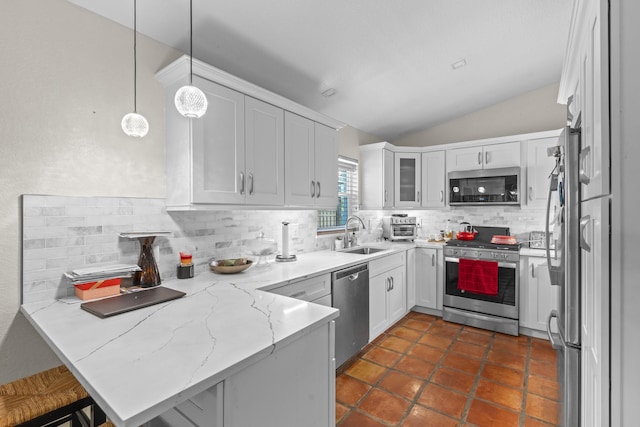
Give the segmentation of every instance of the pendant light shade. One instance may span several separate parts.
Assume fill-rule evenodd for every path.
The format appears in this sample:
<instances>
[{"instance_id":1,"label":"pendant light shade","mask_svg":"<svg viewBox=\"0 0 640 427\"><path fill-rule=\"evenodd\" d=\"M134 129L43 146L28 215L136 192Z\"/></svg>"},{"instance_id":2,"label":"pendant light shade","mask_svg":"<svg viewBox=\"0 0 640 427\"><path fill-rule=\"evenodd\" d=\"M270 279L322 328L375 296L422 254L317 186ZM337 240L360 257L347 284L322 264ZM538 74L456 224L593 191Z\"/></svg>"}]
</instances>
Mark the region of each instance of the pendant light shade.
<instances>
[{"instance_id":1,"label":"pendant light shade","mask_svg":"<svg viewBox=\"0 0 640 427\"><path fill-rule=\"evenodd\" d=\"M208 103L206 96L200 89L192 85L187 85L182 87L176 92L175 99L175 104L179 113L184 116L190 118L199 118L204 115L207 109Z\"/></svg>"},{"instance_id":2,"label":"pendant light shade","mask_svg":"<svg viewBox=\"0 0 640 427\"><path fill-rule=\"evenodd\" d=\"M192 0L190 0L190 64L189 85L186 85L180 88L176 93L174 101L178 112L185 117L190 118L200 118L205 114L208 106L207 98L203 92L192 84L193 76L193 13Z\"/></svg>"},{"instance_id":3,"label":"pendant light shade","mask_svg":"<svg viewBox=\"0 0 640 427\"><path fill-rule=\"evenodd\" d=\"M149 124L146 118L140 114L137 113L137 0L134 0L134 81L134 112L126 114L121 121L121 126L126 135L143 138L149 131Z\"/></svg>"},{"instance_id":4,"label":"pendant light shade","mask_svg":"<svg viewBox=\"0 0 640 427\"><path fill-rule=\"evenodd\" d=\"M144 137L148 133L149 129L149 125L147 119L142 115L134 112L126 114L123 118L121 124L123 130L127 135L135 137Z\"/></svg>"}]
</instances>

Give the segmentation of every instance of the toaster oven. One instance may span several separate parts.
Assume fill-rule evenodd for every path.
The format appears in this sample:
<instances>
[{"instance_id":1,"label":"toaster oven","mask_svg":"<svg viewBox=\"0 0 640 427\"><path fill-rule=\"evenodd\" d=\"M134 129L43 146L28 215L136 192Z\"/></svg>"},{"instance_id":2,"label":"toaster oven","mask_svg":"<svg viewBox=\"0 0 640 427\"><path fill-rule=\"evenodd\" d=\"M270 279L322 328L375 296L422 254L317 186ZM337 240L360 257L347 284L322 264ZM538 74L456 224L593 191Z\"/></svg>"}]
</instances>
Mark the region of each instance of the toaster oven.
<instances>
[{"instance_id":1,"label":"toaster oven","mask_svg":"<svg viewBox=\"0 0 640 427\"><path fill-rule=\"evenodd\" d=\"M387 217L383 217L383 238L391 241L406 240L414 241L417 237L417 222L416 217L410 217L403 215L394 215Z\"/></svg>"}]
</instances>

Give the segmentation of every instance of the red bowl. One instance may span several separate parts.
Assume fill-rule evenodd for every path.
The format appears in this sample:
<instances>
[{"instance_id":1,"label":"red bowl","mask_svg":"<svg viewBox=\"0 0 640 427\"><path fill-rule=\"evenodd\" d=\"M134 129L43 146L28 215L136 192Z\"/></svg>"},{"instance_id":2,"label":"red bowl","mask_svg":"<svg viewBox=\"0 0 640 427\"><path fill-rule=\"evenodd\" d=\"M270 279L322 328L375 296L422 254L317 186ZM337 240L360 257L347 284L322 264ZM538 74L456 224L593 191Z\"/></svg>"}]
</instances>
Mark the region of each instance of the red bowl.
<instances>
[{"instance_id":1,"label":"red bowl","mask_svg":"<svg viewBox=\"0 0 640 427\"><path fill-rule=\"evenodd\" d=\"M456 233L456 239L461 240L474 240L475 236L478 233L476 232L460 232Z\"/></svg>"},{"instance_id":2,"label":"red bowl","mask_svg":"<svg viewBox=\"0 0 640 427\"><path fill-rule=\"evenodd\" d=\"M516 240L515 236L494 235L491 240L492 245L493 244L504 244L513 245L517 244L517 240Z\"/></svg>"}]
</instances>

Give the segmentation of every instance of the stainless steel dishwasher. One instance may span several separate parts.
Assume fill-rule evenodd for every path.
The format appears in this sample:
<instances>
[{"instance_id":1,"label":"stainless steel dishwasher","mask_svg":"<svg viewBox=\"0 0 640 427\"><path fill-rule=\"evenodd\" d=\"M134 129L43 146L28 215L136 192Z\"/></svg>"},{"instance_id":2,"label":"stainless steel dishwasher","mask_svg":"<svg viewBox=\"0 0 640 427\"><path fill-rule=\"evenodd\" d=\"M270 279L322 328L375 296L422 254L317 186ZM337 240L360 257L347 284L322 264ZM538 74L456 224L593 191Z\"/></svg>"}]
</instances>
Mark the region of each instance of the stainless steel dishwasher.
<instances>
[{"instance_id":1,"label":"stainless steel dishwasher","mask_svg":"<svg viewBox=\"0 0 640 427\"><path fill-rule=\"evenodd\" d=\"M335 339L336 367L339 367L362 349L369 342L369 275L368 264L362 264L332 272L332 307L340 309L340 314L335 322Z\"/></svg>"}]
</instances>

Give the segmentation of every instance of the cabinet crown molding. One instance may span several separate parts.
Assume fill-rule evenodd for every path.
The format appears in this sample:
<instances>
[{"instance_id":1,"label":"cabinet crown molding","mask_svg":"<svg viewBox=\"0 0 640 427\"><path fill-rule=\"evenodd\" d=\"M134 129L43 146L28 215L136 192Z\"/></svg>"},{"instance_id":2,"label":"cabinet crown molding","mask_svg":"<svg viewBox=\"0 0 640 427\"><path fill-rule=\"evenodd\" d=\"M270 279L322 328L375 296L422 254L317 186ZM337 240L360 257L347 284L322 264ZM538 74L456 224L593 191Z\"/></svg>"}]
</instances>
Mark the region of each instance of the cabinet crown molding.
<instances>
[{"instance_id":1,"label":"cabinet crown molding","mask_svg":"<svg viewBox=\"0 0 640 427\"><path fill-rule=\"evenodd\" d=\"M303 116L332 128L338 130L346 126L346 124L295 102L289 99L244 80L206 63L195 58L193 60L193 74L260 100L296 114ZM155 75L156 79L166 87L176 83L188 76L190 68L190 57L187 55L183 55L159 71Z\"/></svg>"}]
</instances>

